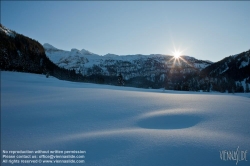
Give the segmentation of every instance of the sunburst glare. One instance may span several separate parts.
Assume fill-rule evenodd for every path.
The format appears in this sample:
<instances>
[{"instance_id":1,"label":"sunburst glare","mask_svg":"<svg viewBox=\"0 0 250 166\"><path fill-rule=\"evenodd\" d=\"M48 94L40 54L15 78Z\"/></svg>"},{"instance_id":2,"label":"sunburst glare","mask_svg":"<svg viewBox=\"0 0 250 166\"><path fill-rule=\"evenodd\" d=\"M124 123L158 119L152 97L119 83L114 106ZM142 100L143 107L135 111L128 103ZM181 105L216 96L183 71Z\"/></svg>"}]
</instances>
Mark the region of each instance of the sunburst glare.
<instances>
[{"instance_id":1,"label":"sunburst glare","mask_svg":"<svg viewBox=\"0 0 250 166\"><path fill-rule=\"evenodd\" d=\"M176 48L174 45L174 51L171 51L173 57L169 60L168 61L168 62L166 63L171 64L170 74L171 73L175 70L176 67L181 67L183 63L184 64L185 64L191 67L193 66L187 62L183 56L182 58L183 54L183 52L184 50L179 49L181 48Z\"/></svg>"},{"instance_id":2,"label":"sunburst glare","mask_svg":"<svg viewBox=\"0 0 250 166\"><path fill-rule=\"evenodd\" d=\"M176 51L172 52L175 58L176 59L177 59L181 56L182 52L178 50L174 50Z\"/></svg>"}]
</instances>

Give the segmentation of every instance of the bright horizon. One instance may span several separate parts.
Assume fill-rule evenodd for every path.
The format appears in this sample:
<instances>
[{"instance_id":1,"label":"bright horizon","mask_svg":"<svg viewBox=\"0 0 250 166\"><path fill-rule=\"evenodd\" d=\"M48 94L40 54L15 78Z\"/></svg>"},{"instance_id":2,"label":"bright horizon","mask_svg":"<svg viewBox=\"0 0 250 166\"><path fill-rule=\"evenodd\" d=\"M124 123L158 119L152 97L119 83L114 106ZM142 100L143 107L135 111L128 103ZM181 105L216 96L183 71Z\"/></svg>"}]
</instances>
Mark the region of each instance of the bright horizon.
<instances>
[{"instance_id":1,"label":"bright horizon","mask_svg":"<svg viewBox=\"0 0 250 166\"><path fill-rule=\"evenodd\" d=\"M96 54L103 55L110 53L119 55L150 54L162 54L173 55L173 52L180 52L184 55L192 56L198 59L204 60L219 61L225 57L243 52L250 49L250 35L249 33L250 21L249 13L250 9L250 2L246 1L234 2L230 1L218 2L193 1L187 2L179 1L175 2L169 1L159 1L155 2L149 1L134 2L114 1L99 2L76 1L72 2L62 1L58 2L42 1L33 2L1 1L1 23L6 27L19 33L39 41L41 44L48 43L60 49L67 50L74 48L81 50L85 49Z\"/></svg>"}]
</instances>

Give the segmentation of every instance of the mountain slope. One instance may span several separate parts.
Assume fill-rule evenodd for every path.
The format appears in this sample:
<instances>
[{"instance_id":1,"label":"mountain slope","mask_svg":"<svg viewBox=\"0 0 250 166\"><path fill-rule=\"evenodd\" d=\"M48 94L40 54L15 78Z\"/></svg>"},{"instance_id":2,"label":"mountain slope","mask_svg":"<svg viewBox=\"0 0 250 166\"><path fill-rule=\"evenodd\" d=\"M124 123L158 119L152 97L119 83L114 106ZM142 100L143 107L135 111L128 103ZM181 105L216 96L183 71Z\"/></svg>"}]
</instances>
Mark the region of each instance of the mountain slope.
<instances>
[{"instance_id":1,"label":"mountain slope","mask_svg":"<svg viewBox=\"0 0 250 166\"><path fill-rule=\"evenodd\" d=\"M15 70L29 72L42 73L44 69L44 58L46 58L43 47L37 42L34 40L26 37L8 29L1 25L0 26L0 41L1 39L0 51L1 55L0 59L1 69L6 70Z\"/></svg>"},{"instance_id":2,"label":"mountain slope","mask_svg":"<svg viewBox=\"0 0 250 166\"><path fill-rule=\"evenodd\" d=\"M8 29L0 24L0 42L1 40L0 47L0 69L2 70L17 71L44 74L49 74L54 76L60 79L73 80L77 80L82 76L75 73L69 70L59 67L49 60L45 54L43 46L38 42L30 38L20 34Z\"/></svg>"},{"instance_id":3,"label":"mountain slope","mask_svg":"<svg viewBox=\"0 0 250 166\"><path fill-rule=\"evenodd\" d=\"M240 80L240 81L249 77L250 77L250 50L243 52L242 53L227 57L220 61L210 65L210 66L207 67L201 72L205 75L213 77L227 77L231 78L235 80Z\"/></svg>"},{"instance_id":4,"label":"mountain slope","mask_svg":"<svg viewBox=\"0 0 250 166\"><path fill-rule=\"evenodd\" d=\"M213 90L224 92L228 91L229 92L250 92L249 86L250 80L250 50L231 56L227 57L222 60L211 65L201 71L201 77L206 79L208 83L209 81L212 88L213 86Z\"/></svg>"}]
</instances>

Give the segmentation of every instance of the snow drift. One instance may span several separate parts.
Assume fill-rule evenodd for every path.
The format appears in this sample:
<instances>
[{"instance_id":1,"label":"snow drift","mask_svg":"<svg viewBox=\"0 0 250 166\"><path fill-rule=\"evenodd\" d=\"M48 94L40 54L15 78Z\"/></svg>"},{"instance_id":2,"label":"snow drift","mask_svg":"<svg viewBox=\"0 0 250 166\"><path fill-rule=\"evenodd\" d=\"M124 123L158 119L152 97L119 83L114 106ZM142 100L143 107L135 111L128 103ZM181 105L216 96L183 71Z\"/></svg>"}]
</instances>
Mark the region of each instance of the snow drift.
<instances>
[{"instance_id":1,"label":"snow drift","mask_svg":"<svg viewBox=\"0 0 250 166\"><path fill-rule=\"evenodd\" d=\"M43 75L9 72L1 72L1 99L2 150L86 150L85 165L235 165L237 161L225 161L220 158L220 150L234 150L238 147L242 150L250 150L250 113L249 106L250 101L249 94L243 94L246 96L229 95L213 93L187 93L171 91L137 89L133 88L62 81L52 77L47 78ZM249 161L238 161L238 165L249 165ZM249 153L246 158L249 160Z\"/></svg>"}]
</instances>

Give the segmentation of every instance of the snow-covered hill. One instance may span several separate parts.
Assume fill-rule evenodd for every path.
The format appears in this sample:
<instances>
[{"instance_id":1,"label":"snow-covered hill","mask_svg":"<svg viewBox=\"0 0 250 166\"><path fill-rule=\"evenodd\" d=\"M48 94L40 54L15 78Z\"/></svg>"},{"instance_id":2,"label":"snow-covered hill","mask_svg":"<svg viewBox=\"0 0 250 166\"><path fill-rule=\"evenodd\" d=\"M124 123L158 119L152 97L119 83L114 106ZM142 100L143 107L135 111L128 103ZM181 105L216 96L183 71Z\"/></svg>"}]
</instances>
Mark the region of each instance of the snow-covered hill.
<instances>
[{"instance_id":1,"label":"snow-covered hill","mask_svg":"<svg viewBox=\"0 0 250 166\"><path fill-rule=\"evenodd\" d=\"M121 55L107 54L102 56L95 54L83 49L83 50L72 49L71 51L66 51L58 49L53 46L49 44L44 44L45 51L47 56L56 64L61 67L68 69L73 69L77 72L79 72L87 76L95 74L98 74L106 76L116 76L120 73L124 74L125 79L130 79L136 77L147 77L148 80L154 81L155 77L159 76L162 78L167 78L168 73L179 73L186 74L198 71L213 63L206 61L198 60L192 57L187 56L183 56L178 60L174 60L173 56L157 54L145 55Z\"/></svg>"},{"instance_id":2,"label":"snow-covered hill","mask_svg":"<svg viewBox=\"0 0 250 166\"><path fill-rule=\"evenodd\" d=\"M250 65L250 49L249 51L243 52L239 54L234 55L227 57L220 61L215 63L209 67L208 68L207 70L210 69L209 72L210 75L220 75L231 70L233 69L236 70L234 69L240 70L238 69L244 68Z\"/></svg>"},{"instance_id":3,"label":"snow-covered hill","mask_svg":"<svg viewBox=\"0 0 250 166\"><path fill-rule=\"evenodd\" d=\"M12 72L1 72L1 151L21 150L66 151L81 150L86 152L84 160L86 166L128 166L155 166L163 166L167 165L174 166L184 166L188 165L197 166L236 166L249 166L250 132L250 113L249 106L250 100L249 95L244 97L230 94L190 92L164 91L155 89L140 89L134 88L71 82L59 80L53 77L47 78L43 75ZM240 160L233 160L229 153L223 159L223 152L233 152L238 152ZM50 161L61 160L66 158L53 159L49 158L38 158L42 161ZM75 166L80 164L60 164L67 166ZM27 164L19 163L20 166L27 166ZM50 164L46 166L54 166L56 163ZM37 163L36 166L45 166Z\"/></svg>"},{"instance_id":4,"label":"snow-covered hill","mask_svg":"<svg viewBox=\"0 0 250 166\"><path fill-rule=\"evenodd\" d=\"M202 71L202 74L208 77L213 78L218 80L219 79L223 80L222 85L223 83L226 87L227 85L225 84L236 84L233 86L229 86L231 90L232 89L242 89L238 91L244 92L245 91L249 92L248 84L250 83L250 50L246 51L238 54L227 57L218 62L212 64L206 68Z\"/></svg>"}]
</instances>

